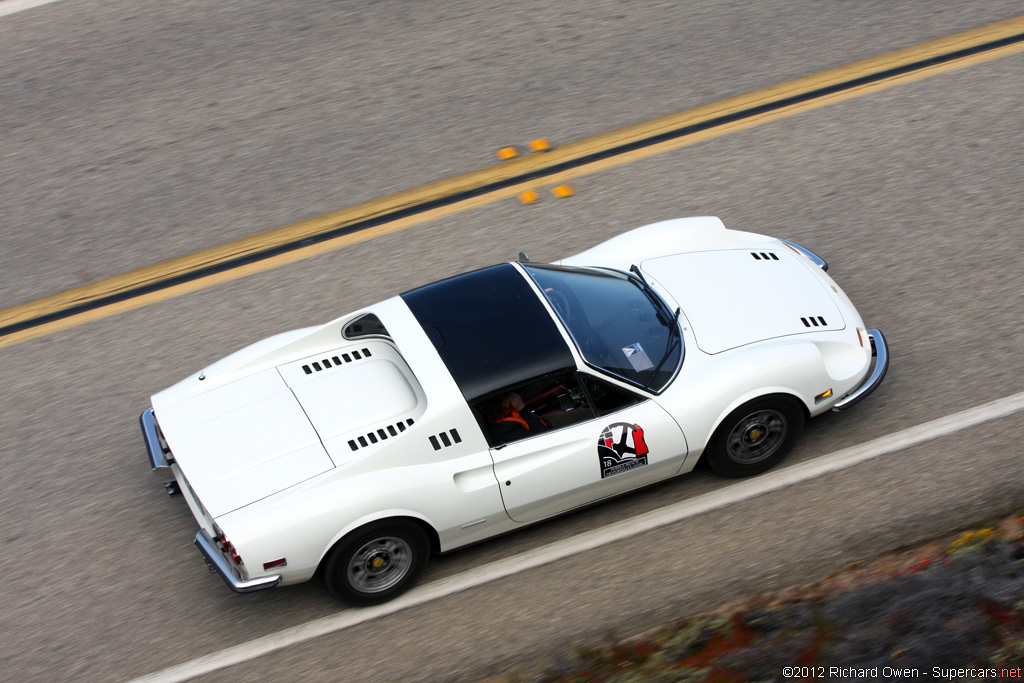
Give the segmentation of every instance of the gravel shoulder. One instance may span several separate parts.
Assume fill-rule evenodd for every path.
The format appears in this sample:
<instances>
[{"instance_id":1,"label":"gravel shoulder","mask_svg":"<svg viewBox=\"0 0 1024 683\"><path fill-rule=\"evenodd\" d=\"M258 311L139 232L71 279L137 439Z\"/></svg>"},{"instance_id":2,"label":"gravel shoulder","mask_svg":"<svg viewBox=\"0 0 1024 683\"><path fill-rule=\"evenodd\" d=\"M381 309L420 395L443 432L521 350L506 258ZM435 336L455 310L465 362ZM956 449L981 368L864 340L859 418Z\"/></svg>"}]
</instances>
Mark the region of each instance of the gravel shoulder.
<instances>
[{"instance_id":1,"label":"gravel shoulder","mask_svg":"<svg viewBox=\"0 0 1024 683\"><path fill-rule=\"evenodd\" d=\"M812 583L722 606L714 612L681 620L625 639L607 639L570 652L551 653L516 676L491 678L483 683L628 683L636 681L710 681L859 680L900 677L957 680L988 680L1020 676L1024 657L1024 516L1018 513L862 562L851 563Z\"/></svg>"}]
</instances>

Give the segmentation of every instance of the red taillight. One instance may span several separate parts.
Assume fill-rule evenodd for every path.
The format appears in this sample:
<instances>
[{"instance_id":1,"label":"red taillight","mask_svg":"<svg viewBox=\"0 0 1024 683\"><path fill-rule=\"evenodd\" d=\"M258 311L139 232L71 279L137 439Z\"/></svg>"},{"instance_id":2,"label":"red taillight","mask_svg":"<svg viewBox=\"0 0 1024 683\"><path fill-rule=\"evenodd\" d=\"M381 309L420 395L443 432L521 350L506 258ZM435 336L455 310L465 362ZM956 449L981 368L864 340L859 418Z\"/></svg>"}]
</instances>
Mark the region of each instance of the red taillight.
<instances>
[{"instance_id":1,"label":"red taillight","mask_svg":"<svg viewBox=\"0 0 1024 683\"><path fill-rule=\"evenodd\" d=\"M222 533L216 538L222 550L229 555L236 565L242 565L243 563L242 559L231 543L223 533Z\"/></svg>"},{"instance_id":2,"label":"red taillight","mask_svg":"<svg viewBox=\"0 0 1024 683\"><path fill-rule=\"evenodd\" d=\"M287 566L286 558L281 558L276 560L264 563L263 566L264 570L268 570L274 568Z\"/></svg>"}]
</instances>

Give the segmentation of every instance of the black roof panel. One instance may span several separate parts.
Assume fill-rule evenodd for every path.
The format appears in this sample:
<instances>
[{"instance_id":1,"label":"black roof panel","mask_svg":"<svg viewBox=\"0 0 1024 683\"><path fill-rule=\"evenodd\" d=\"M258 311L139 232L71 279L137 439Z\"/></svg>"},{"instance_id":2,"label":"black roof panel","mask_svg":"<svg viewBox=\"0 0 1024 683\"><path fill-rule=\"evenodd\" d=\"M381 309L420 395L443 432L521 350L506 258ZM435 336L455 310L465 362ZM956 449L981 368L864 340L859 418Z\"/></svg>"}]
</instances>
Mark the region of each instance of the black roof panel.
<instances>
[{"instance_id":1,"label":"black roof panel","mask_svg":"<svg viewBox=\"0 0 1024 683\"><path fill-rule=\"evenodd\" d=\"M506 263L446 279L402 294L403 299L434 344L468 402L507 386L575 365L572 355L558 328L532 288L514 266Z\"/></svg>"}]
</instances>

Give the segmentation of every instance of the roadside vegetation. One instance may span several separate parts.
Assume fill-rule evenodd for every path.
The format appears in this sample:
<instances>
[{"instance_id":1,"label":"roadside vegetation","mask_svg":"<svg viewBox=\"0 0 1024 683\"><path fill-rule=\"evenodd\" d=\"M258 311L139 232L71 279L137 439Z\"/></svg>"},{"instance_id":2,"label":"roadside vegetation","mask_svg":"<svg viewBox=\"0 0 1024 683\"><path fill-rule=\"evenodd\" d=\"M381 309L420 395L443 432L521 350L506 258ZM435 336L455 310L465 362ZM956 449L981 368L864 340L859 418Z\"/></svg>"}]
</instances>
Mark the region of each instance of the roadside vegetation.
<instances>
[{"instance_id":1,"label":"roadside vegetation","mask_svg":"<svg viewBox=\"0 0 1024 683\"><path fill-rule=\"evenodd\" d=\"M519 683L639 683L680 682L707 683L827 679L868 680L874 667L876 677L896 678L901 671L913 678L940 678L948 680L978 680L960 669L987 669L993 679L1024 664L1024 516L1018 515L864 563L852 564L815 583L712 614L691 618L627 640L607 642L541 662L534 671L492 680ZM869 669L867 678L855 670L835 672L828 667ZM801 670L786 667L825 667Z\"/></svg>"}]
</instances>

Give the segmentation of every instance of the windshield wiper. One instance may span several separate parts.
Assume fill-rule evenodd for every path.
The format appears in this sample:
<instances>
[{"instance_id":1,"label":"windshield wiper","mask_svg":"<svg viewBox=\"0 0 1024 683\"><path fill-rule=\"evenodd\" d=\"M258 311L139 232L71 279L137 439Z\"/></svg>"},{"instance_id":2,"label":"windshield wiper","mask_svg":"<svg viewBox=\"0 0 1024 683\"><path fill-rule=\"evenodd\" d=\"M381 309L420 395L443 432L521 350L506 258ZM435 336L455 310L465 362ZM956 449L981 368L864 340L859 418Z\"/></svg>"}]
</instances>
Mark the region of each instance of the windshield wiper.
<instances>
[{"instance_id":1,"label":"windshield wiper","mask_svg":"<svg viewBox=\"0 0 1024 683\"><path fill-rule=\"evenodd\" d=\"M679 308L674 316L667 304L648 282L638 267L634 264L630 266L630 272L634 274L642 289L648 298L655 306L659 321L671 328L675 328L674 322L678 319ZM662 318L662 312L666 314Z\"/></svg>"},{"instance_id":2,"label":"windshield wiper","mask_svg":"<svg viewBox=\"0 0 1024 683\"><path fill-rule=\"evenodd\" d=\"M671 342L662 358L654 368L651 375L648 380L643 386L643 389L648 390L659 372L665 363L672 354L681 341L682 337L676 326L672 326L676 333L675 337Z\"/></svg>"},{"instance_id":3,"label":"windshield wiper","mask_svg":"<svg viewBox=\"0 0 1024 683\"><path fill-rule=\"evenodd\" d=\"M655 304L659 320L669 328L670 334L674 336L661 359L654 368L647 382L643 386L644 390L648 390L667 360L681 342L682 336L678 324L678 317L682 310L679 306L673 314L666 303L647 281L638 267L634 263L630 268L630 272L634 274L641 285L643 290L651 302ZM665 319L661 317L662 312L666 313Z\"/></svg>"}]
</instances>

